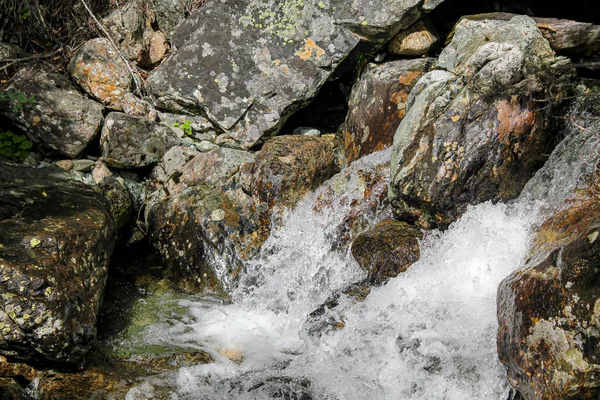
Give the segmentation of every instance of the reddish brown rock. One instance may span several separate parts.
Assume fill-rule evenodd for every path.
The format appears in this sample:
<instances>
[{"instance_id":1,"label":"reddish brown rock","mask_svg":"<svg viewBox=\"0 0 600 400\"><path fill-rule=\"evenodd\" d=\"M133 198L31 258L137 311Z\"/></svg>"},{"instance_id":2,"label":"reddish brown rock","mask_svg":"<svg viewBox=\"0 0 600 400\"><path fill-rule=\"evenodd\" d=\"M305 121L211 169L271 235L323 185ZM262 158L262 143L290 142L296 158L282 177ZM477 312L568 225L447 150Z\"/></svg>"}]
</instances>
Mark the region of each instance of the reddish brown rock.
<instances>
[{"instance_id":1,"label":"reddish brown rock","mask_svg":"<svg viewBox=\"0 0 600 400\"><path fill-rule=\"evenodd\" d=\"M361 267L368 272L368 280L373 283L380 283L403 272L420 258L419 241L422 237L420 229L406 223L392 220L384 220L368 230L360 234L354 239L351 249L352 255Z\"/></svg>"},{"instance_id":2,"label":"reddish brown rock","mask_svg":"<svg viewBox=\"0 0 600 400\"><path fill-rule=\"evenodd\" d=\"M88 94L109 107L116 110L122 110L121 102L125 94L130 91L132 82L132 77L127 65L107 39L101 38L97 38L86 42L77 52L73 57L69 65L69 72L73 78L84 90Z\"/></svg>"},{"instance_id":3,"label":"reddish brown rock","mask_svg":"<svg viewBox=\"0 0 600 400\"><path fill-rule=\"evenodd\" d=\"M597 173L591 186L576 196L566 209L557 212L538 229L528 265L507 277L500 285L498 293L498 351L501 362L507 366L509 382L527 399L543 400L560 399L597 399L600 395L600 311L600 270L600 244L597 217L600 212L600 177Z\"/></svg>"},{"instance_id":4,"label":"reddish brown rock","mask_svg":"<svg viewBox=\"0 0 600 400\"><path fill-rule=\"evenodd\" d=\"M349 163L365 155L391 147L394 135L405 114L407 102L410 92L421 76L432 67L433 59L419 59L415 60L402 60L379 64L368 64L358 83L354 85L349 101L349 112L345 122L344 135L344 143L346 162Z\"/></svg>"}]
</instances>

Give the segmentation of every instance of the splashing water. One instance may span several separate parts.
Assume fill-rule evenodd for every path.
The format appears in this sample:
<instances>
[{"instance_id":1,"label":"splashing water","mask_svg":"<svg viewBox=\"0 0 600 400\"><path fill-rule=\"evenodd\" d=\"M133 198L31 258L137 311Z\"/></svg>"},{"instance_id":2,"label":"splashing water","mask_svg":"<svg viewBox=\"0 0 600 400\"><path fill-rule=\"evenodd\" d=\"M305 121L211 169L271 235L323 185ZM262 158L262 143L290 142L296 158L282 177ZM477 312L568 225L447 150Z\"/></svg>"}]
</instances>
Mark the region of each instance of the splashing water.
<instances>
[{"instance_id":1,"label":"splashing water","mask_svg":"<svg viewBox=\"0 0 600 400\"><path fill-rule=\"evenodd\" d=\"M262 257L248 265L248 275L234 294L234 303L229 305L183 300L179 303L189 308L189 316L180 320L154 324L146 330L144 340L150 343L163 343L206 350L214 355L215 363L182 368L175 375L152 378L130 391L128 398L151 398L153 386L170 386L173 399L368 399L501 399L507 397L506 375L496 356L496 291L501 280L522 264L527 255L533 229L542 219L539 196L524 196L512 205L484 203L471 208L445 232L429 232L421 243L421 258L404 273L372 291L364 301L356 304L342 295L339 302L347 307L327 310L343 320L343 329L325 331L316 336L309 334L307 317L334 292L364 278L365 274L348 253L333 250L331 241L353 202L364 190L357 179L348 183L335 203L316 211L315 205L327 187L335 187L337 176L323 187L303 200L286 218L281 229L274 231L264 247ZM560 204L569 193L549 190L554 184L549 169L561 164L560 160L538 174L536 183L530 183L532 193L553 193L553 204ZM384 151L357 161L351 168L372 169L389 161L390 151ZM389 211L384 206L369 217L376 221L388 215ZM564 187L565 174L554 174ZM352 177L357 174L350 169L346 174Z\"/></svg>"}]
</instances>

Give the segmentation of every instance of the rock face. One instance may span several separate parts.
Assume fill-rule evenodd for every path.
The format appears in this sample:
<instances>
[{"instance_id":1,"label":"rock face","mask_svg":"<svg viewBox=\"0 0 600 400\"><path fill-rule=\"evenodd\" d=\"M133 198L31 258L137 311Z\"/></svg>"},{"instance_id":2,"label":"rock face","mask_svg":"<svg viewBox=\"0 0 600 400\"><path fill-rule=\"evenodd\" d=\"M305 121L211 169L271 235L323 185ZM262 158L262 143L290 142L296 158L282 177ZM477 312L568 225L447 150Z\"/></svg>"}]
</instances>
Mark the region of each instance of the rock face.
<instances>
[{"instance_id":1,"label":"rock face","mask_svg":"<svg viewBox=\"0 0 600 400\"><path fill-rule=\"evenodd\" d=\"M457 27L453 40L440 55L438 65L444 69L430 72L422 77L413 90L408 101L408 110L394 137L390 193L395 214L399 219L416 222L423 228L444 227L463 213L468 205L490 200L499 201L517 196L528 179L543 163L553 143L552 129L547 123L552 104L542 108L539 101L560 98L570 86L569 63L563 59L555 58L547 42L541 35L534 21L525 16L506 21L475 21L463 20Z\"/></svg>"},{"instance_id":2,"label":"rock face","mask_svg":"<svg viewBox=\"0 0 600 400\"><path fill-rule=\"evenodd\" d=\"M343 59L351 53L362 37L375 43L387 41L402 28L411 24L423 13L435 7L440 1L429 1L423 5L417 0L380 0L367 4L337 1L297 1L293 0L273 1L228 0L208 2L180 25L173 39L177 51L150 76L146 85L147 91L154 97L158 107L174 111L187 111L207 116L216 126L227 133L240 148L251 148L264 136L275 135L288 116L311 100Z\"/></svg>"},{"instance_id":3,"label":"rock face","mask_svg":"<svg viewBox=\"0 0 600 400\"><path fill-rule=\"evenodd\" d=\"M0 170L0 269L0 299L2 306L0 312L0 354L25 359L42 359L66 363L76 363L88 351L95 336L96 322L116 233L108 203L97 193L83 184L66 179L60 169L25 169L2 164Z\"/></svg>"},{"instance_id":4,"label":"rock face","mask_svg":"<svg viewBox=\"0 0 600 400\"><path fill-rule=\"evenodd\" d=\"M599 228L596 217L600 211L600 177L596 175L594 184L573 200L568 208L553 215L538 231L530 262L522 269L512 274L501 283L498 294L498 349L500 360L507 366L510 383L527 399L591 399L600 397L600 384L598 377L600 361L600 274L597 267L600 260Z\"/></svg>"},{"instance_id":5,"label":"rock face","mask_svg":"<svg viewBox=\"0 0 600 400\"><path fill-rule=\"evenodd\" d=\"M353 256L362 268L368 272L368 280L373 283L381 283L388 279L396 276L404 271L420 258L420 253L418 240L422 238L422 234L420 230L406 223L392 220L384 220L371 229L360 234L354 239L351 249Z\"/></svg>"},{"instance_id":6,"label":"rock face","mask_svg":"<svg viewBox=\"0 0 600 400\"><path fill-rule=\"evenodd\" d=\"M69 65L69 71L73 79L83 88L85 92L110 108L117 110L122 110L121 103L124 95L130 91L132 82L132 78L128 68L124 61L115 50L107 39L101 38L97 38L86 42L77 52L73 57Z\"/></svg>"},{"instance_id":7,"label":"rock face","mask_svg":"<svg viewBox=\"0 0 600 400\"><path fill-rule=\"evenodd\" d=\"M120 168L141 168L151 166L158 163L167 150L171 147L181 143L169 127L149 120L117 112L112 112L107 117L101 133L100 143L104 160L108 166Z\"/></svg>"},{"instance_id":8,"label":"rock face","mask_svg":"<svg viewBox=\"0 0 600 400\"><path fill-rule=\"evenodd\" d=\"M363 156L392 146L394 135L406 112L406 105L410 92L421 76L432 67L434 59L417 59L415 60L402 60L379 64L368 64L358 83L354 85L349 101L349 112L345 122L344 135L345 158L348 163Z\"/></svg>"},{"instance_id":9,"label":"rock face","mask_svg":"<svg viewBox=\"0 0 600 400\"><path fill-rule=\"evenodd\" d=\"M99 131L103 118L102 113L103 107L99 104L82 96L64 75L49 72L48 68L42 67L25 67L16 74L7 90L18 92L23 92L26 97L33 97L32 102L23 103L22 109L17 111L11 110L4 115L11 120L23 130L31 140L44 149L57 152L70 157L76 157L92 141Z\"/></svg>"}]
</instances>

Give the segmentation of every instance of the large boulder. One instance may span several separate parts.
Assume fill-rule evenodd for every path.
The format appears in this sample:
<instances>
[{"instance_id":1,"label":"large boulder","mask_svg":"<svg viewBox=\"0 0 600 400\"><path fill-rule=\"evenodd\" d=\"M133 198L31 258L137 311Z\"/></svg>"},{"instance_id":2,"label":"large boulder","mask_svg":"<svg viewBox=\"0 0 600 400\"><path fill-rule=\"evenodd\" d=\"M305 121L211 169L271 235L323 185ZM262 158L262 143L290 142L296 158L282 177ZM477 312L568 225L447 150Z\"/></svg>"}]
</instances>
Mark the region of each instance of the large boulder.
<instances>
[{"instance_id":1,"label":"large boulder","mask_svg":"<svg viewBox=\"0 0 600 400\"><path fill-rule=\"evenodd\" d=\"M550 116L554 102L564 96L572 86L570 79L572 69L567 61L556 57L532 19L521 15L508 21L477 21L463 20L457 27L453 40L441 53L438 62L440 69L423 76L414 88L408 100L408 110L394 137L390 192L393 208L397 218L418 223L422 228L444 227L461 215L469 204L476 204L487 200L504 201L517 196L527 181L545 160L555 142Z\"/></svg>"},{"instance_id":2,"label":"large boulder","mask_svg":"<svg viewBox=\"0 0 600 400\"><path fill-rule=\"evenodd\" d=\"M348 105L349 111L345 123L344 134L345 156L348 163L363 156L392 146L394 135L406 112L406 105L410 92L421 76L430 70L435 60L431 59L415 59L413 60L401 60L380 64L368 64L363 72L359 81L353 86Z\"/></svg>"},{"instance_id":3,"label":"large boulder","mask_svg":"<svg viewBox=\"0 0 600 400\"><path fill-rule=\"evenodd\" d=\"M119 168L140 168L152 166L158 163L162 157L170 147L180 144L180 140L170 127L147 119L112 111L106 118L101 134L100 143L103 157L108 166Z\"/></svg>"},{"instance_id":4,"label":"large boulder","mask_svg":"<svg viewBox=\"0 0 600 400\"><path fill-rule=\"evenodd\" d=\"M103 118L101 105L83 96L69 80L63 75L52 72L42 64L41 66L23 68L15 75L7 89L16 94L20 93L31 100L23 103L20 107L9 110L3 114L23 130L32 141L44 149L62 154L69 157L76 157L96 136L100 129Z\"/></svg>"},{"instance_id":5,"label":"large boulder","mask_svg":"<svg viewBox=\"0 0 600 400\"><path fill-rule=\"evenodd\" d=\"M85 92L103 104L115 110L122 110L121 102L125 94L131 91L132 83L132 76L128 66L108 39L103 38L91 39L79 48L72 58L68 68L73 80L82 87Z\"/></svg>"},{"instance_id":6,"label":"large boulder","mask_svg":"<svg viewBox=\"0 0 600 400\"><path fill-rule=\"evenodd\" d=\"M205 115L219 128L235 140L235 145L244 148L252 148L262 137L276 134L287 117L310 101L343 60L352 52L362 39L371 42L371 50L387 41L400 30L417 20L419 16L435 7L441 1L397 0L379 0L368 3L339 1L251 0L209 1L180 25L172 43L178 48L147 80L146 89L154 97L158 107L178 112L186 111Z\"/></svg>"},{"instance_id":7,"label":"large boulder","mask_svg":"<svg viewBox=\"0 0 600 400\"><path fill-rule=\"evenodd\" d=\"M116 236L116 231L109 205L103 197L88 186L65 177L57 168L35 169L20 168L2 164L0 170L0 354L22 359L48 360L64 363L77 363L89 350L96 333L96 322L103 294L109 261Z\"/></svg>"}]
</instances>

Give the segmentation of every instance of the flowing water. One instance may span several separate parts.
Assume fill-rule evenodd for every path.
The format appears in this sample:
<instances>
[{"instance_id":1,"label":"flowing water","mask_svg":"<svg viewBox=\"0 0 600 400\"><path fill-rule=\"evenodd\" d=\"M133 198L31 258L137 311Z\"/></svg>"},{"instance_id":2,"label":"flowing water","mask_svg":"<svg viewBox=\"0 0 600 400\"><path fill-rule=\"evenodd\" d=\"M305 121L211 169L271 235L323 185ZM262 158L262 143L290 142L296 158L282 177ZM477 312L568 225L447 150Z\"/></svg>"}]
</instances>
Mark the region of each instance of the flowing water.
<instances>
[{"instance_id":1,"label":"flowing water","mask_svg":"<svg viewBox=\"0 0 600 400\"><path fill-rule=\"evenodd\" d=\"M363 278L364 274L346 250L341 250L331 243L354 202L365 190L358 179L349 182L337 200L326 207L315 207L325 192L336 185L336 177L315 193L308 196L286 216L284 224L272 233L259 258L248 264L248 274L234 294L232 304L184 300L178 302L189 310L183 318L162 321L147 327L142 338L145 342L203 349L213 354L215 362L180 369L177 373L151 378L129 391L128 399L151 398L158 387L169 387L173 399L504 399L508 393L505 371L496 357L496 290L502 279L524 263L534 229L549 209L559 206L585 175L590 173L598 154L599 142L573 133L556 150L547 164L528 185L520 199L509 205L485 203L472 207L445 232L428 232L421 244L421 258L403 274L374 289L364 301L358 302L342 294L338 306L326 311L333 318L344 323L342 329L325 329L316 334L308 316L335 292ZM358 161L345 174L352 177L357 169L368 170L388 161L391 152L384 151ZM376 222L388 214L383 204L371 217Z\"/></svg>"}]
</instances>

